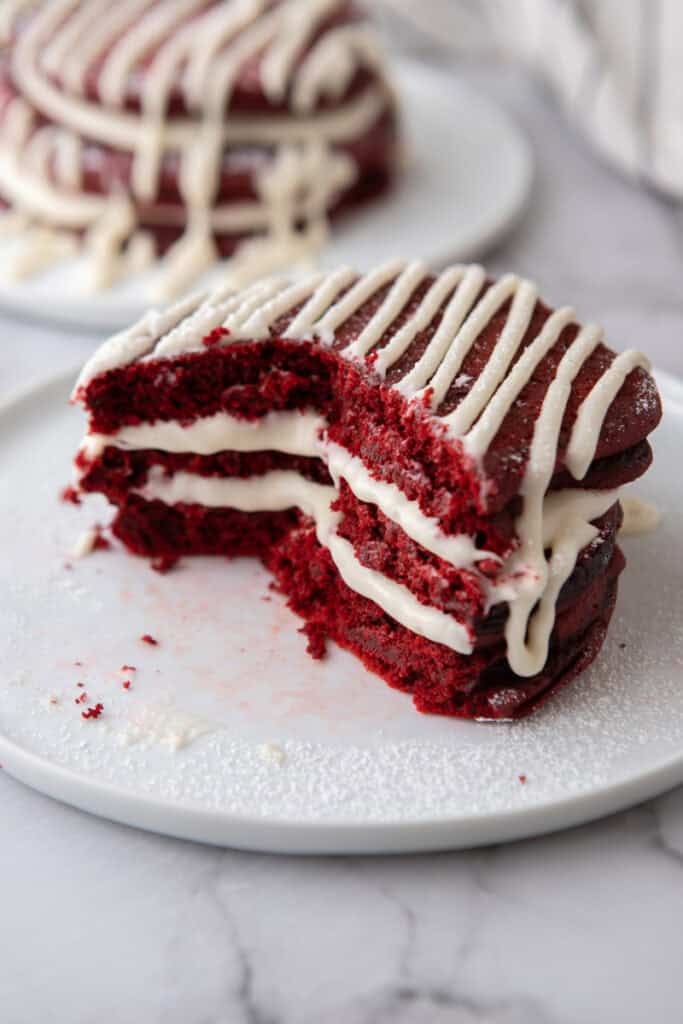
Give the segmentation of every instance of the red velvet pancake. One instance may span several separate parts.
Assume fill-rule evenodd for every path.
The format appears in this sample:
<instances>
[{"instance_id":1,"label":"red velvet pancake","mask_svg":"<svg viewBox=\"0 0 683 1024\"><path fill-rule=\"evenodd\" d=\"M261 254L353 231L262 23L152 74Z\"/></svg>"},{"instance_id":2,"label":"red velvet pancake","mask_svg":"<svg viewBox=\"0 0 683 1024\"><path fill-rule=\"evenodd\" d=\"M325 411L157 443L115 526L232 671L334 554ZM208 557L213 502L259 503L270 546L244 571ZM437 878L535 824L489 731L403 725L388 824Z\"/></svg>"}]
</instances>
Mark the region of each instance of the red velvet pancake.
<instances>
[{"instance_id":1,"label":"red velvet pancake","mask_svg":"<svg viewBox=\"0 0 683 1024\"><path fill-rule=\"evenodd\" d=\"M639 352L613 353L596 326L580 327L571 309L550 310L532 284L511 275L492 282L479 267L450 267L435 278L420 263L393 263L359 276L346 269L290 283L270 278L244 290L185 300L165 313L150 316L103 346L84 369L74 394L89 412L90 429L76 461L81 490L103 492L117 508L113 530L132 552L167 559L194 553L260 555L306 625L313 655L323 654L325 635L349 649L393 686L411 692L419 710L475 718L511 718L526 714L593 660L605 636L624 559L615 541L621 518L618 487L644 473L652 457L647 438L662 414L656 387Z\"/></svg>"},{"instance_id":2,"label":"red velvet pancake","mask_svg":"<svg viewBox=\"0 0 683 1024\"><path fill-rule=\"evenodd\" d=\"M41 1L17 17L4 59L0 60L0 129L8 159L0 170L0 199L37 227L79 235L98 266L101 280L135 270L149 248L162 255L177 241L186 244L174 258L183 265L183 281L217 255L227 256L251 236L316 235L325 218L382 194L391 184L398 162L397 118L379 47L364 17L350 0L256 0L250 5L231 0L192 0L170 5L161 0L140 0L103 6L92 0L75 4L67 0Z\"/></svg>"}]
</instances>

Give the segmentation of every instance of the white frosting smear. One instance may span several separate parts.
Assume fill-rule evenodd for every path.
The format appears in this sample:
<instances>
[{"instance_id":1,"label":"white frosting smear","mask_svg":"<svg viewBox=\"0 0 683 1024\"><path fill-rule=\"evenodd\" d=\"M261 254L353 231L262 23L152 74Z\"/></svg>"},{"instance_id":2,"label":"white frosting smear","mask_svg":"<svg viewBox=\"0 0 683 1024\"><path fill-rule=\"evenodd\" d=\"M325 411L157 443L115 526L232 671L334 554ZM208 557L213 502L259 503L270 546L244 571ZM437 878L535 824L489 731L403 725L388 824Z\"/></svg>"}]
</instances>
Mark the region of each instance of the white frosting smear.
<instances>
[{"instance_id":1,"label":"white frosting smear","mask_svg":"<svg viewBox=\"0 0 683 1024\"><path fill-rule=\"evenodd\" d=\"M652 532L659 526L662 517L659 509L654 505L634 495L621 495L620 500L623 513L623 520L619 535L637 535Z\"/></svg>"}]
</instances>

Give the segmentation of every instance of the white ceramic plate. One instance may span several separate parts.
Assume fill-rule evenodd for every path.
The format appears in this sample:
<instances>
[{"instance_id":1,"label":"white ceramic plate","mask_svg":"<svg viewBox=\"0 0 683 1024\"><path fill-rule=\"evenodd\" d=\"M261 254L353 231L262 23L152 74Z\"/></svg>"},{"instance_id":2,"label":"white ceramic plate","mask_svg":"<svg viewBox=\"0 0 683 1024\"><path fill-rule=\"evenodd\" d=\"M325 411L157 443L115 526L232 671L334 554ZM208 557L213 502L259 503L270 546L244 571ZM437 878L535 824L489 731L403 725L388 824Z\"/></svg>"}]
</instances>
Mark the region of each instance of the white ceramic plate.
<instances>
[{"instance_id":1,"label":"white ceramic plate","mask_svg":"<svg viewBox=\"0 0 683 1024\"><path fill-rule=\"evenodd\" d=\"M454 76L404 62L395 69L403 109L405 134L409 149L407 165L397 188L385 199L343 219L338 225L320 260L326 268L346 263L362 269L396 255L423 258L437 267L451 259L467 259L484 251L512 226L527 200L532 178L532 162L529 146L506 113L475 93ZM148 308L152 271L98 294L84 292L82 266L73 261L15 285L0 282L0 307L12 313L94 331L111 331L127 326ZM0 261L11 258L10 243L0 239Z\"/></svg>"},{"instance_id":2,"label":"white ceramic plate","mask_svg":"<svg viewBox=\"0 0 683 1024\"><path fill-rule=\"evenodd\" d=\"M67 382L61 379L26 396L0 412L0 532L3 548L0 582L0 762L6 771L43 792L94 813L146 829L224 845L282 852L365 852L423 850L498 842L573 825L637 802L683 780L683 554L680 530L683 479L678 469L683 438L683 385L662 374L659 378L666 404L666 418L655 439L656 464L636 490L660 506L664 519L657 532L624 541L628 562L610 635L596 666L533 717L517 724L486 725L418 715L408 696L390 689L348 654L334 649L323 663L308 658L298 620L268 588L268 577L254 561L190 558L165 577L117 547L76 562L68 553L85 527L108 520L110 510L96 497L78 509L57 500L82 428L81 416L66 405ZM81 710L100 701L105 707L99 720L83 720ZM86 705L75 704L80 682L85 683ZM140 642L146 632L159 640L157 648ZM123 664L136 666L137 672L120 672Z\"/></svg>"}]
</instances>

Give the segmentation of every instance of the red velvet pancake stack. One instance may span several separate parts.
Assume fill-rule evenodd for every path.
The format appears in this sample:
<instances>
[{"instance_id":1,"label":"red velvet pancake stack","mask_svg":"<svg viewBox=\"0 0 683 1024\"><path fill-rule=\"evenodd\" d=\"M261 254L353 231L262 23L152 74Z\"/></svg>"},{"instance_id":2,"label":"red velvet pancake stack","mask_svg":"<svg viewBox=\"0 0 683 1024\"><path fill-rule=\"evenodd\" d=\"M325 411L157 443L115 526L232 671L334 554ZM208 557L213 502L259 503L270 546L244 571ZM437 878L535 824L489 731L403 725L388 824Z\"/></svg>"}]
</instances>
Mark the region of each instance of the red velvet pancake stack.
<instances>
[{"instance_id":1,"label":"red velvet pancake stack","mask_svg":"<svg viewBox=\"0 0 683 1024\"><path fill-rule=\"evenodd\" d=\"M548 309L531 283L510 274L493 282L479 266L454 266L433 277L421 263L392 262L361 276L345 268L294 282L269 278L237 293L229 289L184 300L164 313L154 313L104 345L85 367L74 394L89 412L90 428L77 459L80 488L104 493L117 507L113 530L132 552L165 559L195 553L260 555L306 625L312 654L321 655L327 635L352 651L392 686L411 692L419 710L476 718L520 717L593 661L604 639L624 561L615 539L621 518L618 487L644 473L652 457L647 436L661 418L659 397L643 356L631 350L615 356L595 325L580 327L571 308Z\"/></svg>"},{"instance_id":2,"label":"red velvet pancake stack","mask_svg":"<svg viewBox=\"0 0 683 1024\"><path fill-rule=\"evenodd\" d=\"M397 164L397 136L394 103L375 36L350 0L52 0L6 0L17 15L9 19L9 45L0 64L0 198L11 210L25 245L15 273L30 273L71 252L77 238L85 242L97 284L106 284L140 268L156 254L168 251L165 291L178 291L219 255L230 255L247 238L265 235L292 248L317 242L327 215L380 194L389 186Z\"/></svg>"}]
</instances>

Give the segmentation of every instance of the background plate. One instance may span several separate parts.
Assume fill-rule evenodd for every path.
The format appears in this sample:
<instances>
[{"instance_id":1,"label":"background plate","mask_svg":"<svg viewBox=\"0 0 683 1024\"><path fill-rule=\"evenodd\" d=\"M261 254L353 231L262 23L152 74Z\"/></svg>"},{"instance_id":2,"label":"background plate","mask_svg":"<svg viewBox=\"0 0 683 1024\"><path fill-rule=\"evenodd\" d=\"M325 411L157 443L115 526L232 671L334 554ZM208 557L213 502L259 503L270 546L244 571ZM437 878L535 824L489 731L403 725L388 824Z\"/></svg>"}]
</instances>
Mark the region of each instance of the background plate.
<instances>
[{"instance_id":1,"label":"background plate","mask_svg":"<svg viewBox=\"0 0 683 1024\"><path fill-rule=\"evenodd\" d=\"M609 637L597 665L531 719L515 724L486 725L418 715L408 696L392 690L345 653L334 648L323 663L308 658L297 620L269 590L266 572L249 560L188 559L164 577L118 548L77 561L67 555L83 528L110 514L97 497L78 509L57 500L82 428L81 417L66 406L67 382L59 380L7 407L0 416L0 529L5 545L0 593L4 624L0 636L0 762L7 771L41 791L95 813L147 829L208 842L271 851L335 853L422 850L473 845L531 835L588 820L653 795L683 779L683 634L680 605L683 571L679 522L683 483L677 468L683 437L683 385L660 374L667 412L657 436L655 466L637 490L661 507L664 522L653 534L624 541L629 563ZM82 720L78 682L84 682L88 705L104 704L100 720ZM157 648L140 642L145 632L159 639Z\"/></svg>"},{"instance_id":2,"label":"background plate","mask_svg":"<svg viewBox=\"0 0 683 1024\"><path fill-rule=\"evenodd\" d=\"M451 260L463 260L482 253L511 227L525 204L532 180L532 160L528 144L508 115L451 75L401 61L394 70L401 101L408 153L407 166L396 189L388 197L339 222L319 262L326 268L346 263L362 269L397 255L424 259L436 266ZM83 292L82 269L76 260L17 284L0 283L0 307L10 312L87 330L108 331L126 327L150 306L150 272L100 293L90 294ZM0 264L11 257L10 243L0 239ZM208 283L221 272L206 275Z\"/></svg>"}]
</instances>

